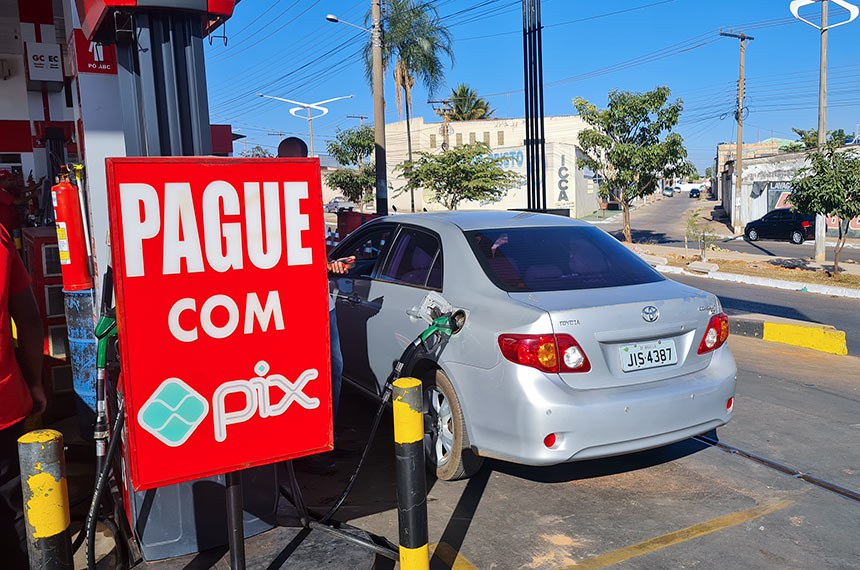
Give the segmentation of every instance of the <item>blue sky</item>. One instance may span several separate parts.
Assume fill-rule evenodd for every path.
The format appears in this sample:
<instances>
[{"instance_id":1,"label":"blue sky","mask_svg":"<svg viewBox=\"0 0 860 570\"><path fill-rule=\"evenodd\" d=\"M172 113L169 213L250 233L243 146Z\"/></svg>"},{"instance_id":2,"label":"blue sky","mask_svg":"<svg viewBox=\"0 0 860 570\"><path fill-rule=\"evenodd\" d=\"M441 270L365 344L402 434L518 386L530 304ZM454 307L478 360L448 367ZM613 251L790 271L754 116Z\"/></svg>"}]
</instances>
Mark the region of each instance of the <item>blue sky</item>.
<instances>
[{"instance_id":1,"label":"blue sky","mask_svg":"<svg viewBox=\"0 0 860 570\"><path fill-rule=\"evenodd\" d=\"M746 63L747 89L744 141L748 143L771 137L792 138L791 127L817 127L819 32L793 19L788 9L789 0L542 0L545 113L549 115L575 114L571 99L579 95L602 107L611 89L641 91L665 84L686 103L678 130L684 137L691 158L702 171L712 163L717 143L736 140L734 113L740 41L719 36L720 29L755 36L748 45ZM372 122L373 102L360 53L368 34L345 25L326 22L325 15L331 12L346 21L362 24L370 0L243 0L226 26L227 46L217 37L206 43L211 122L232 124L249 142L274 150L283 132L307 139L307 122L290 116L288 103L258 98L257 93L311 102L352 94L353 98L329 104L330 114L314 121L314 144L318 155L337 130L358 125L360 120L347 115L367 115ZM453 35L455 58L446 75L447 86L435 96L448 96L452 87L463 81L491 102L497 117L523 117L522 30L521 0L435 0L440 14ZM829 32L829 78L828 127L854 132L860 122L860 19ZM413 95L414 115L436 121L424 87L417 85ZM398 121L391 74L386 75L386 120ZM831 22L843 20L848 14L831 2ZM810 19L817 18L818 6L807 7Z\"/></svg>"}]
</instances>

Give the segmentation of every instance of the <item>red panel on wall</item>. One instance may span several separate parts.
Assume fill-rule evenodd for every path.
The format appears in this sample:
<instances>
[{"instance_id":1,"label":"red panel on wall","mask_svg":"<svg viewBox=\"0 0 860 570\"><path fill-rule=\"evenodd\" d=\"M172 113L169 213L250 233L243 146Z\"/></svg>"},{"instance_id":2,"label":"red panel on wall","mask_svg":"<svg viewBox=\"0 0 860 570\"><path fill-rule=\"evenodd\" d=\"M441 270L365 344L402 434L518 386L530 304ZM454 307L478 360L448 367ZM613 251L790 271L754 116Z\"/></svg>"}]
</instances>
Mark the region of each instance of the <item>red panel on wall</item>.
<instances>
[{"instance_id":1,"label":"red panel on wall","mask_svg":"<svg viewBox=\"0 0 860 570\"><path fill-rule=\"evenodd\" d=\"M218 125L216 124L211 126L212 153L218 155L227 155L233 152L233 142L231 125Z\"/></svg>"},{"instance_id":2,"label":"red panel on wall","mask_svg":"<svg viewBox=\"0 0 860 570\"><path fill-rule=\"evenodd\" d=\"M25 120L20 121L10 120L4 121L0 120L0 152L31 152L33 149L30 122Z\"/></svg>"},{"instance_id":3,"label":"red panel on wall","mask_svg":"<svg viewBox=\"0 0 860 570\"><path fill-rule=\"evenodd\" d=\"M18 0L19 13L21 22L54 25L52 2L51 0Z\"/></svg>"}]
</instances>

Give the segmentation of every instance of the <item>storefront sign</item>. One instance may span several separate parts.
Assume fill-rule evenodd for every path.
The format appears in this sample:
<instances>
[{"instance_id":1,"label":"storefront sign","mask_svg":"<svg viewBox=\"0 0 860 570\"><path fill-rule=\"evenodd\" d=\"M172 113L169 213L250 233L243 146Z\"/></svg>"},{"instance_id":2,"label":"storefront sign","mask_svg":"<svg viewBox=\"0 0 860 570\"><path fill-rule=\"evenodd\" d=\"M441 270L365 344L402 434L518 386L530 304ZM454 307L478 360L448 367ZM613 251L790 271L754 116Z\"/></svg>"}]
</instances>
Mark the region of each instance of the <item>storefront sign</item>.
<instances>
[{"instance_id":1,"label":"storefront sign","mask_svg":"<svg viewBox=\"0 0 860 570\"><path fill-rule=\"evenodd\" d=\"M25 49L27 64L27 77L29 81L34 82L38 81L57 82L62 83L64 79L60 48L59 44L51 43L25 42Z\"/></svg>"},{"instance_id":2,"label":"storefront sign","mask_svg":"<svg viewBox=\"0 0 860 570\"><path fill-rule=\"evenodd\" d=\"M134 487L140 490L321 452L332 448L332 422L327 281L319 163L313 159L108 158L108 186L113 266L115 274L124 395L128 425L128 458Z\"/></svg>"},{"instance_id":3,"label":"storefront sign","mask_svg":"<svg viewBox=\"0 0 860 570\"><path fill-rule=\"evenodd\" d=\"M75 28L73 37L74 49L69 51L74 54L75 68L74 73L117 74L116 49L114 45L87 40L82 30Z\"/></svg>"}]
</instances>

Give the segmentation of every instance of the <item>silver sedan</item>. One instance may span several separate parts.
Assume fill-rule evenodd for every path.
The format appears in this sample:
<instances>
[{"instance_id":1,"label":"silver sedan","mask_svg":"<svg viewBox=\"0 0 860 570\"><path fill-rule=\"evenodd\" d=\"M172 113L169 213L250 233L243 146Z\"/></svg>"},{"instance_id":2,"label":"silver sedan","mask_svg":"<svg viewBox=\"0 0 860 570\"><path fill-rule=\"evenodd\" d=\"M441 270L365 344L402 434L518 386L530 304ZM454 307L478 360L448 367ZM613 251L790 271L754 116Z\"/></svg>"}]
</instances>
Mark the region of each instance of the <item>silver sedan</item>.
<instances>
[{"instance_id":1,"label":"silver sedan","mask_svg":"<svg viewBox=\"0 0 860 570\"><path fill-rule=\"evenodd\" d=\"M731 420L735 390L736 364L727 346L728 320L714 295L668 280L603 231L586 223L547 214L484 211L402 215L380 218L357 229L331 253L333 258L355 255L357 262L347 275L331 276L344 359L344 378L371 394L380 395L393 365L408 344L426 328L421 312L429 297L465 314L464 324L439 353L422 355L405 373L423 380L427 430L424 449L438 477L449 481L476 473L484 456L527 465L547 465L623 454L670 444L715 429Z\"/></svg>"}]
</instances>

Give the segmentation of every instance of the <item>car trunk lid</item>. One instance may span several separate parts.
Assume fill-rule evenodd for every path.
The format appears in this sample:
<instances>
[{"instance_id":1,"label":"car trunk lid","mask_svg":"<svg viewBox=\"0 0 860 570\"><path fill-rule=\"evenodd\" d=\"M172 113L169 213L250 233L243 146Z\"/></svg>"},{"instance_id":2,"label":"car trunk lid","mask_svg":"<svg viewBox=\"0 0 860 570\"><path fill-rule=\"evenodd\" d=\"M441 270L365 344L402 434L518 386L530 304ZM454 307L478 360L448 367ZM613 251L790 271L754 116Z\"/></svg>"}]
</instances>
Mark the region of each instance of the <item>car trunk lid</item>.
<instances>
[{"instance_id":1,"label":"car trunk lid","mask_svg":"<svg viewBox=\"0 0 860 570\"><path fill-rule=\"evenodd\" d=\"M540 308L549 314L555 334L567 334L573 336L587 355L592 367L588 373L561 373L561 378L571 387L587 389L632 385L656 381L701 370L710 362L711 354L698 355L697 351L711 316L721 310L714 295L668 280L658 282L621 287L564 291L509 293L512 299Z\"/></svg>"}]
</instances>

